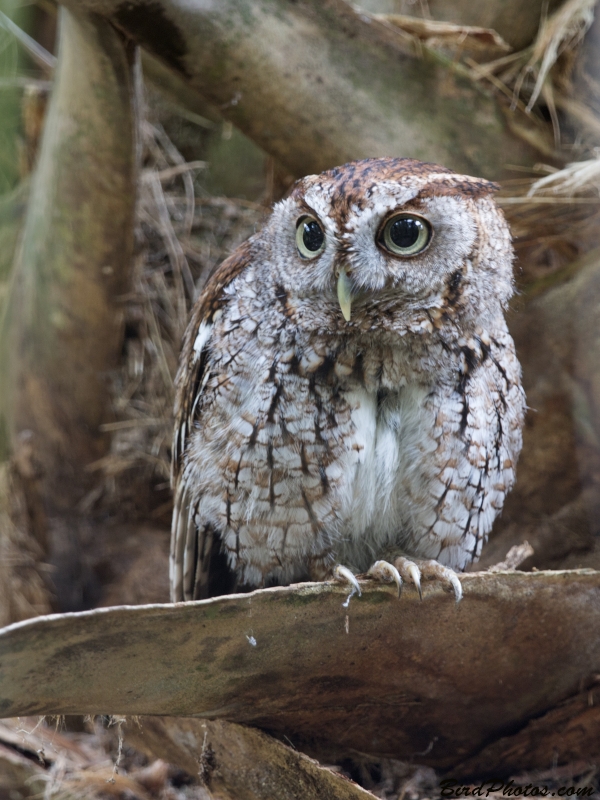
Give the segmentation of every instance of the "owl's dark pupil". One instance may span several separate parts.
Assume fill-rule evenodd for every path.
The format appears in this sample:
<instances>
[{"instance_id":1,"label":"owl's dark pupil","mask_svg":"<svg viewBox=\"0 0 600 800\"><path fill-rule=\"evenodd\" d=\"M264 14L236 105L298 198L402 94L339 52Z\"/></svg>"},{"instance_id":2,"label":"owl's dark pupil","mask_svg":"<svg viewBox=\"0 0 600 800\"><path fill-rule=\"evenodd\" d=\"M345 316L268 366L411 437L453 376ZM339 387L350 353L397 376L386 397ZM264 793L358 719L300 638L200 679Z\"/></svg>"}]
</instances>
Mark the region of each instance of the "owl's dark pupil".
<instances>
[{"instance_id":1,"label":"owl's dark pupil","mask_svg":"<svg viewBox=\"0 0 600 800\"><path fill-rule=\"evenodd\" d=\"M318 223L312 219L307 221L303 222L303 242L307 249L312 252L316 252L322 247L324 240L324 232Z\"/></svg>"},{"instance_id":2,"label":"owl's dark pupil","mask_svg":"<svg viewBox=\"0 0 600 800\"><path fill-rule=\"evenodd\" d=\"M423 224L419 220L408 218L402 218L393 222L389 230L389 235L392 242L400 248L408 248L415 244L419 236Z\"/></svg>"}]
</instances>

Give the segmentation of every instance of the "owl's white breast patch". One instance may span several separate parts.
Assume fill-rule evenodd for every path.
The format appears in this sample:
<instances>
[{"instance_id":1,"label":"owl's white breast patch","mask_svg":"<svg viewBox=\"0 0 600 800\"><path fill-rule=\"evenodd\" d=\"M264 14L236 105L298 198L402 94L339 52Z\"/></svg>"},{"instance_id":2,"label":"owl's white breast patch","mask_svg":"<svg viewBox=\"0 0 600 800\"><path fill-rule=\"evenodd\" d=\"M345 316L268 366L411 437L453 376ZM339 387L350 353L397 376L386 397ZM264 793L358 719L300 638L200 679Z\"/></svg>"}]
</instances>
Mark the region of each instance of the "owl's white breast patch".
<instances>
[{"instance_id":1,"label":"owl's white breast patch","mask_svg":"<svg viewBox=\"0 0 600 800\"><path fill-rule=\"evenodd\" d=\"M436 446L430 435L434 424L425 402L428 392L426 387L410 385L386 396L379 404L376 394L362 389L349 392L345 397L353 409L351 415L354 428L353 448L349 448L343 468L340 515L346 536L340 547L338 557L341 563L349 563L359 569L368 569L373 559L385 546L399 541L416 511L422 480L423 454Z\"/></svg>"}]
</instances>

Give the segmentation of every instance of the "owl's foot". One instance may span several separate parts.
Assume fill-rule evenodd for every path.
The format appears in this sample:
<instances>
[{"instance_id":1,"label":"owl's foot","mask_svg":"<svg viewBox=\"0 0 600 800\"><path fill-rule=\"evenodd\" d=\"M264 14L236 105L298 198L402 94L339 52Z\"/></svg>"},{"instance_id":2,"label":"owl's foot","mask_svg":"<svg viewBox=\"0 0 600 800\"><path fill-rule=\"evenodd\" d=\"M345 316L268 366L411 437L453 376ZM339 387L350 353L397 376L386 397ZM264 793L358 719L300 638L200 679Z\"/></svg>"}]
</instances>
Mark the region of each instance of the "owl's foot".
<instances>
[{"instance_id":1,"label":"owl's foot","mask_svg":"<svg viewBox=\"0 0 600 800\"><path fill-rule=\"evenodd\" d=\"M384 560L376 561L365 575L383 583L395 583L398 588L398 598L401 594L403 580L414 584L422 601L421 578L428 580L439 580L449 585L453 592L457 603L462 599L462 587L457 575L453 570L434 560L411 559L401 556L394 559L394 565ZM333 570L333 577L336 581L351 585L351 591L343 605L348 608L351 597L357 594L362 594L357 578L348 567L337 564Z\"/></svg>"},{"instance_id":2,"label":"owl's foot","mask_svg":"<svg viewBox=\"0 0 600 800\"><path fill-rule=\"evenodd\" d=\"M454 593L457 604L462 599L462 586L455 572L451 569L442 565L438 562L434 560L409 559L405 557L399 557L395 559L395 565L404 580L409 580L413 582L419 593L420 598L422 599L422 594L420 582L420 578L432 580L438 580L449 584Z\"/></svg>"},{"instance_id":3,"label":"owl's foot","mask_svg":"<svg viewBox=\"0 0 600 800\"><path fill-rule=\"evenodd\" d=\"M348 607L351 598L357 593L360 597L362 593L357 579L350 569L342 565L338 564L333 568L333 578L337 581L343 583L350 584L351 588L351 591L343 605L344 607Z\"/></svg>"},{"instance_id":4,"label":"owl's foot","mask_svg":"<svg viewBox=\"0 0 600 800\"><path fill-rule=\"evenodd\" d=\"M383 560L379 560L374 563L368 571L367 575L375 580L384 583L395 583L398 588L398 597L400 597L402 589L402 578L397 568L388 562Z\"/></svg>"}]
</instances>

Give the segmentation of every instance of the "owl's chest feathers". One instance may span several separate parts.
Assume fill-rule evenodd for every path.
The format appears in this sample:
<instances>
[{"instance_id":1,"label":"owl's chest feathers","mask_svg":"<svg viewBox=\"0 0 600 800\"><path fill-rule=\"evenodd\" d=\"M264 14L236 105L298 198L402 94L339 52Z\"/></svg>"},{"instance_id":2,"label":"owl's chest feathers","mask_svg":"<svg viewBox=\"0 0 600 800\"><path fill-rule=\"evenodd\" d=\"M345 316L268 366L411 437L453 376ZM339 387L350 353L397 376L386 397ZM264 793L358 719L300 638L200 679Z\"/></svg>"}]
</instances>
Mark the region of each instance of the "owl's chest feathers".
<instances>
[{"instance_id":1,"label":"owl's chest feathers","mask_svg":"<svg viewBox=\"0 0 600 800\"><path fill-rule=\"evenodd\" d=\"M365 559L398 537L400 529L410 529L414 514L422 503L423 465L437 445L432 435L436 423L434 403L429 402L434 386L440 386L440 370L435 361L445 359L445 371L456 373L456 365L450 370L448 353L428 346L432 366L403 339L395 346L388 341L357 340L349 342L339 337L302 338L297 331L290 337L283 328L275 336L271 325L263 335L260 324L245 340L244 346L226 348L235 355L235 369L229 370L227 383L222 383L217 370L213 382L219 395L214 405L216 418L203 420L211 452L225 467L217 483L228 485L225 516L229 526L246 530L241 543L255 535L274 544L277 559L299 548L311 553L328 549L358 567L368 568Z\"/></svg>"}]
</instances>

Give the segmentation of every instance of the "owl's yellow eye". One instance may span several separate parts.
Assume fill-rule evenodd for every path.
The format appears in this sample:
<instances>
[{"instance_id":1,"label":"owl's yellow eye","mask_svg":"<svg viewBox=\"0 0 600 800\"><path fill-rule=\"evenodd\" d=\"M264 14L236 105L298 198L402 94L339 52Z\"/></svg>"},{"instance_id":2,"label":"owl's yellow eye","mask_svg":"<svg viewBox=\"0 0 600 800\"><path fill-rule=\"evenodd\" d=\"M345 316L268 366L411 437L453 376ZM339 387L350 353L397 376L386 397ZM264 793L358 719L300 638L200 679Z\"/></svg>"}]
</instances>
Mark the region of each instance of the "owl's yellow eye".
<instances>
[{"instance_id":1,"label":"owl's yellow eye","mask_svg":"<svg viewBox=\"0 0 600 800\"><path fill-rule=\"evenodd\" d=\"M379 237L379 242L389 251L395 255L407 257L416 255L424 251L430 243L432 236L432 229L430 223L422 217L408 213L401 213L393 216L387 220Z\"/></svg>"},{"instance_id":2,"label":"owl's yellow eye","mask_svg":"<svg viewBox=\"0 0 600 800\"><path fill-rule=\"evenodd\" d=\"M296 244L301 257L308 259L316 258L325 248L325 233L320 223L313 217L306 215L298 219L296 235Z\"/></svg>"}]
</instances>

